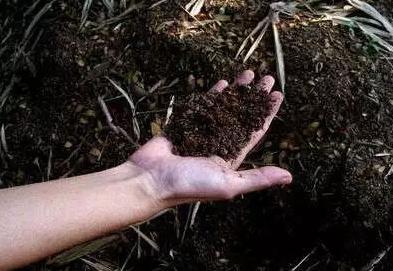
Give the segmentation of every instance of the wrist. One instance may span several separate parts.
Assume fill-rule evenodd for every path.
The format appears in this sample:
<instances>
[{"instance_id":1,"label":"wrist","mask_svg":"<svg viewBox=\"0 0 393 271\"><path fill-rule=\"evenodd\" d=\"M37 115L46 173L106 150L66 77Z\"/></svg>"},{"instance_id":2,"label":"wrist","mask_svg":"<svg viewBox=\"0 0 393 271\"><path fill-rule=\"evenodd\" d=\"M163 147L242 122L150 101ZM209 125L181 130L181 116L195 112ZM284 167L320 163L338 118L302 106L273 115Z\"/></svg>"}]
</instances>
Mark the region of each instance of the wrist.
<instances>
[{"instance_id":1,"label":"wrist","mask_svg":"<svg viewBox=\"0 0 393 271\"><path fill-rule=\"evenodd\" d=\"M134 211L134 214L138 214L138 220L137 222L145 220L159 212L169 207L161 191L157 186L157 182L153 173L139 166L131 161L126 161L126 162L113 169L118 173L125 182L118 188L120 193L125 190L129 196L126 203L130 209Z\"/></svg>"}]
</instances>

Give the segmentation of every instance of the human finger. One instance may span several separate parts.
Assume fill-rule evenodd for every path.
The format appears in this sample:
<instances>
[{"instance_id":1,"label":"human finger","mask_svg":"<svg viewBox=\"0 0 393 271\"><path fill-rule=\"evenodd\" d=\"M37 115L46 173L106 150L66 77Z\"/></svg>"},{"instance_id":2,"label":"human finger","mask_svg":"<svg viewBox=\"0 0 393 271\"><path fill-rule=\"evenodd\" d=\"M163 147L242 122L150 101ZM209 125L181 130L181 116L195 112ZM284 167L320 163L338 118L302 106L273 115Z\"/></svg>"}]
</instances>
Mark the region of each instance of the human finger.
<instances>
[{"instance_id":1,"label":"human finger","mask_svg":"<svg viewBox=\"0 0 393 271\"><path fill-rule=\"evenodd\" d=\"M278 91L274 91L270 93L269 98L271 104L271 108L269 114L265 119L265 121L262 130L266 132L268 129L272 121L277 114L283 101L284 97L282 93Z\"/></svg>"},{"instance_id":2,"label":"human finger","mask_svg":"<svg viewBox=\"0 0 393 271\"><path fill-rule=\"evenodd\" d=\"M227 85L229 85L227 80L220 80L208 91L213 92L220 92L225 91L223 90L229 86Z\"/></svg>"},{"instance_id":3,"label":"human finger","mask_svg":"<svg viewBox=\"0 0 393 271\"><path fill-rule=\"evenodd\" d=\"M281 185L286 185L292 183L292 175L286 170L278 167L272 166L268 166L260 168L249 170L241 171L237 172L238 177L230 181L230 188L235 195L240 194L261 190L274 186Z\"/></svg>"},{"instance_id":4,"label":"human finger","mask_svg":"<svg viewBox=\"0 0 393 271\"><path fill-rule=\"evenodd\" d=\"M231 169L237 169L251 150L258 144L264 136L277 113L284 98L282 93L277 91L273 91L269 96L270 101L271 105L271 109L268 116L266 117L263 125L260 130L253 132L248 143L239 153L236 158L228 161Z\"/></svg>"},{"instance_id":5,"label":"human finger","mask_svg":"<svg viewBox=\"0 0 393 271\"><path fill-rule=\"evenodd\" d=\"M265 76L256 83L255 86L258 90L262 91L268 94L270 93L274 85L275 81L273 77L269 75L267 76Z\"/></svg>"},{"instance_id":6,"label":"human finger","mask_svg":"<svg viewBox=\"0 0 393 271\"><path fill-rule=\"evenodd\" d=\"M234 83L235 86L246 86L250 84L254 79L255 75L253 71L251 70L245 70L236 77Z\"/></svg>"}]
</instances>

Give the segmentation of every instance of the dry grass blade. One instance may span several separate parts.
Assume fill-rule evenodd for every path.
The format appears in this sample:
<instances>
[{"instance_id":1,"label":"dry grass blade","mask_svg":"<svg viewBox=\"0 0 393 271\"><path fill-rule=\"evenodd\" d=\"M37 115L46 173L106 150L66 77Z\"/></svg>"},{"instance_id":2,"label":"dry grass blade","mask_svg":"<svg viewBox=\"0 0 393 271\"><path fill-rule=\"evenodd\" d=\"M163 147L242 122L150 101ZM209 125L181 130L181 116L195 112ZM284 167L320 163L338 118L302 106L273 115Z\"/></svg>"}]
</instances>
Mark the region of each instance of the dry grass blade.
<instances>
[{"instance_id":1,"label":"dry grass blade","mask_svg":"<svg viewBox=\"0 0 393 271\"><path fill-rule=\"evenodd\" d=\"M189 9L190 14L194 16L199 14L204 4L205 0L197 0L195 4L192 7L190 11Z\"/></svg>"},{"instance_id":2,"label":"dry grass blade","mask_svg":"<svg viewBox=\"0 0 393 271\"><path fill-rule=\"evenodd\" d=\"M8 148L5 135L5 129L4 124L2 124L0 132L1 144L6 155L7 153L8 155Z\"/></svg>"},{"instance_id":3,"label":"dry grass blade","mask_svg":"<svg viewBox=\"0 0 393 271\"><path fill-rule=\"evenodd\" d=\"M12 29L9 29L9 30L6 36L1 40L0 45L3 45L10 37L12 33Z\"/></svg>"},{"instance_id":4,"label":"dry grass blade","mask_svg":"<svg viewBox=\"0 0 393 271\"><path fill-rule=\"evenodd\" d=\"M153 4L148 8L151 9L152 9L166 2L167 1L169 0L161 0Z\"/></svg>"},{"instance_id":5,"label":"dry grass blade","mask_svg":"<svg viewBox=\"0 0 393 271\"><path fill-rule=\"evenodd\" d=\"M235 57L237 59L243 51L246 46L248 42L252 37L254 35L262 28L265 27L266 24L268 24L268 17L265 17L262 21L258 23L258 24L253 30L245 39L241 45Z\"/></svg>"},{"instance_id":6,"label":"dry grass blade","mask_svg":"<svg viewBox=\"0 0 393 271\"><path fill-rule=\"evenodd\" d=\"M24 41L28 40L29 37L33 30L35 26L45 13L49 11L49 10L52 6L52 5L55 0L52 1L48 3L38 12L29 25L24 34Z\"/></svg>"},{"instance_id":7,"label":"dry grass blade","mask_svg":"<svg viewBox=\"0 0 393 271\"><path fill-rule=\"evenodd\" d=\"M5 88L1 94L0 99L0 112L1 112L4 105L7 99L9 94L13 88L14 85L16 81L16 77L14 75L11 79L11 80L7 87Z\"/></svg>"},{"instance_id":8,"label":"dry grass blade","mask_svg":"<svg viewBox=\"0 0 393 271\"><path fill-rule=\"evenodd\" d=\"M281 90L285 95L285 86L286 82L285 79L285 70L284 55L281 43L280 41L278 29L276 24L272 23L273 32L274 38L275 49L276 59L276 68L281 88Z\"/></svg>"},{"instance_id":9,"label":"dry grass blade","mask_svg":"<svg viewBox=\"0 0 393 271\"><path fill-rule=\"evenodd\" d=\"M82 11L81 21L80 28L81 29L83 28L87 20L88 16L93 0L85 0Z\"/></svg>"},{"instance_id":10,"label":"dry grass blade","mask_svg":"<svg viewBox=\"0 0 393 271\"><path fill-rule=\"evenodd\" d=\"M362 268L361 271L373 271L375 268L381 261L386 255L390 250L392 246L389 246L389 247L381 252L374 258L372 260L369 264Z\"/></svg>"},{"instance_id":11,"label":"dry grass blade","mask_svg":"<svg viewBox=\"0 0 393 271\"><path fill-rule=\"evenodd\" d=\"M130 260L133 253L136 247L136 245L134 245L131 250L124 262L120 270L120 271L124 271L129 261Z\"/></svg>"},{"instance_id":12,"label":"dry grass blade","mask_svg":"<svg viewBox=\"0 0 393 271\"><path fill-rule=\"evenodd\" d=\"M105 5L108 10L110 16L113 16L114 10L114 1L112 0L102 0L103 4Z\"/></svg>"},{"instance_id":13,"label":"dry grass blade","mask_svg":"<svg viewBox=\"0 0 393 271\"><path fill-rule=\"evenodd\" d=\"M354 16L350 18L358 22L365 23L379 27L380 27L384 26L378 21L373 19L361 17L355 16Z\"/></svg>"},{"instance_id":14,"label":"dry grass blade","mask_svg":"<svg viewBox=\"0 0 393 271\"><path fill-rule=\"evenodd\" d=\"M385 175L384 180L387 181L388 177L392 175L393 173L393 164L392 164L387 174Z\"/></svg>"},{"instance_id":15,"label":"dry grass blade","mask_svg":"<svg viewBox=\"0 0 393 271\"><path fill-rule=\"evenodd\" d=\"M370 33L369 32L374 34L380 37L382 37L388 39L388 40L393 38L392 37L389 33L378 28L377 28L364 24L358 22L358 24L361 24L363 28L368 32L364 34ZM358 26L359 28L359 25Z\"/></svg>"},{"instance_id":16,"label":"dry grass blade","mask_svg":"<svg viewBox=\"0 0 393 271\"><path fill-rule=\"evenodd\" d=\"M136 118L136 108L134 103L131 98L124 89L121 88L121 87L108 77L106 77L109 82L122 94L127 101L130 106L132 112L133 126L134 132L137 139L138 141L140 138L140 130L139 125Z\"/></svg>"},{"instance_id":17,"label":"dry grass blade","mask_svg":"<svg viewBox=\"0 0 393 271\"><path fill-rule=\"evenodd\" d=\"M77 246L58 255L53 258L48 260L47 263L49 265L62 265L72 261L80 258L84 256L92 253L117 240L120 238L116 235L112 235L107 237L103 238L90 242Z\"/></svg>"},{"instance_id":18,"label":"dry grass blade","mask_svg":"<svg viewBox=\"0 0 393 271\"><path fill-rule=\"evenodd\" d=\"M184 227L183 232L182 234L180 243L183 244L187 230L189 227L189 223L190 221L193 208L193 204L190 204L188 209L188 213L186 221Z\"/></svg>"},{"instance_id":19,"label":"dry grass blade","mask_svg":"<svg viewBox=\"0 0 393 271\"><path fill-rule=\"evenodd\" d=\"M128 96L127 92L111 79L108 77L106 77L109 82L122 94L125 99L126 97L126 99L129 104L132 111L135 111L135 106L129 95Z\"/></svg>"},{"instance_id":20,"label":"dry grass blade","mask_svg":"<svg viewBox=\"0 0 393 271\"><path fill-rule=\"evenodd\" d=\"M253 53L258 46L265 34L269 25L267 22L261 31L259 35L250 48L247 53L243 61L243 63L245 63Z\"/></svg>"},{"instance_id":21,"label":"dry grass blade","mask_svg":"<svg viewBox=\"0 0 393 271\"><path fill-rule=\"evenodd\" d=\"M181 5L179 3L178 6L182 9L193 19L203 28L204 28L204 25L197 19L199 18L197 18L192 14L185 8Z\"/></svg>"},{"instance_id":22,"label":"dry grass blade","mask_svg":"<svg viewBox=\"0 0 393 271\"><path fill-rule=\"evenodd\" d=\"M360 0L347 0L349 4L362 11L381 23L389 33L393 36L393 27L391 23L382 15L372 6L369 4Z\"/></svg>"},{"instance_id":23,"label":"dry grass blade","mask_svg":"<svg viewBox=\"0 0 393 271\"><path fill-rule=\"evenodd\" d=\"M3 124L0 131L0 153L3 154L3 152L1 152L1 149L3 149L5 155L10 159L14 158L9 154L8 150L8 146L6 141L5 130L4 124Z\"/></svg>"},{"instance_id":24,"label":"dry grass blade","mask_svg":"<svg viewBox=\"0 0 393 271\"><path fill-rule=\"evenodd\" d=\"M46 176L48 181L50 180L52 165L52 160L53 152L52 147L50 147L49 152L48 162L47 165L48 163L47 168L47 176Z\"/></svg>"},{"instance_id":25,"label":"dry grass blade","mask_svg":"<svg viewBox=\"0 0 393 271\"><path fill-rule=\"evenodd\" d=\"M168 125L170 118L173 112L173 106L175 98L175 96L172 96L168 107L167 112L166 118L165 125Z\"/></svg>"},{"instance_id":26,"label":"dry grass blade","mask_svg":"<svg viewBox=\"0 0 393 271\"><path fill-rule=\"evenodd\" d=\"M316 249L315 247L311 252L304 257L297 265L290 270L291 271L295 271L306 261L307 261L310 256L315 253Z\"/></svg>"},{"instance_id":27,"label":"dry grass blade","mask_svg":"<svg viewBox=\"0 0 393 271\"><path fill-rule=\"evenodd\" d=\"M159 251L159 247L156 242L155 242L147 236L136 227L131 225L130 227L135 231L138 235L139 236L149 244L154 250Z\"/></svg>"},{"instance_id":28,"label":"dry grass blade","mask_svg":"<svg viewBox=\"0 0 393 271\"><path fill-rule=\"evenodd\" d=\"M121 0L120 5L121 7L125 9L127 6L127 0Z\"/></svg>"},{"instance_id":29,"label":"dry grass blade","mask_svg":"<svg viewBox=\"0 0 393 271\"><path fill-rule=\"evenodd\" d=\"M200 206L201 202L199 200L194 206L193 211L191 216L190 227L191 228L192 228L195 222L196 216Z\"/></svg>"},{"instance_id":30,"label":"dry grass blade","mask_svg":"<svg viewBox=\"0 0 393 271\"><path fill-rule=\"evenodd\" d=\"M185 9L187 10L190 10L191 8L198 0L191 0L185 5Z\"/></svg>"},{"instance_id":31,"label":"dry grass blade","mask_svg":"<svg viewBox=\"0 0 393 271\"><path fill-rule=\"evenodd\" d=\"M95 29L98 30L108 25L115 24L120 22L126 19L128 15L132 12L142 8L143 6L144 8L144 1L140 1L140 2L132 4L127 8L124 12L117 16L106 20L101 23L101 24ZM125 9L125 6L124 7Z\"/></svg>"},{"instance_id":32,"label":"dry grass blade","mask_svg":"<svg viewBox=\"0 0 393 271\"><path fill-rule=\"evenodd\" d=\"M393 53L393 45L384 40L377 35L370 31L370 28L368 28L362 24L361 23L357 23L357 26L368 36L374 41L378 43L379 45L390 53Z\"/></svg>"},{"instance_id":33,"label":"dry grass blade","mask_svg":"<svg viewBox=\"0 0 393 271\"><path fill-rule=\"evenodd\" d=\"M38 0L36 1L23 13L23 17L25 17L32 13L34 10L38 5L41 1L42 0Z\"/></svg>"},{"instance_id":34,"label":"dry grass blade","mask_svg":"<svg viewBox=\"0 0 393 271\"><path fill-rule=\"evenodd\" d=\"M97 260L94 262L87 259L82 258L81 260L87 264L89 266L98 271L113 271L117 269L112 265L108 263L102 262Z\"/></svg>"},{"instance_id":35,"label":"dry grass blade","mask_svg":"<svg viewBox=\"0 0 393 271\"><path fill-rule=\"evenodd\" d=\"M118 127L113 124L113 119L105 103L105 102L101 96L99 96L98 99L99 104L106 118L107 123L110 128L117 134L119 133L119 131Z\"/></svg>"}]
</instances>

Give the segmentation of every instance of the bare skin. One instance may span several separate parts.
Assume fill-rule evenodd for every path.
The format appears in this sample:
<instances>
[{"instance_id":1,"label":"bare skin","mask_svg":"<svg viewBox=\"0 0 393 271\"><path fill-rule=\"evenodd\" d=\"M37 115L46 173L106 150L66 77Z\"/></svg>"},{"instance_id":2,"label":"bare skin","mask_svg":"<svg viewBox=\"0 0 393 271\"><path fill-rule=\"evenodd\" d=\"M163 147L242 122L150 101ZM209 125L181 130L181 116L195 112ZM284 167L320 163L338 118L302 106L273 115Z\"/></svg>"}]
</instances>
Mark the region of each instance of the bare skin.
<instances>
[{"instance_id":1,"label":"bare skin","mask_svg":"<svg viewBox=\"0 0 393 271\"><path fill-rule=\"evenodd\" d=\"M163 137L153 138L132 155L129 160L117 167L97 173L42 183L0 190L0 270L6 270L20 267L54 254L70 247L145 220L163 210L170 207L187 202L230 199L237 195L267 188L272 186L289 184L292 179L290 172L280 168L271 166L250 170L236 171L248 152L262 139L278 110L283 98L280 92L270 92L274 82L273 77L267 76L255 84L262 91L268 92L273 103L273 110L259 131L254 132L249 142L236 159L225 161L219 157L198 158L194 157L181 157L173 154L171 143ZM245 71L235 79L234 85L248 85L253 81L254 75L252 71ZM222 79L210 90L221 92L228 86L228 82Z\"/></svg>"}]
</instances>

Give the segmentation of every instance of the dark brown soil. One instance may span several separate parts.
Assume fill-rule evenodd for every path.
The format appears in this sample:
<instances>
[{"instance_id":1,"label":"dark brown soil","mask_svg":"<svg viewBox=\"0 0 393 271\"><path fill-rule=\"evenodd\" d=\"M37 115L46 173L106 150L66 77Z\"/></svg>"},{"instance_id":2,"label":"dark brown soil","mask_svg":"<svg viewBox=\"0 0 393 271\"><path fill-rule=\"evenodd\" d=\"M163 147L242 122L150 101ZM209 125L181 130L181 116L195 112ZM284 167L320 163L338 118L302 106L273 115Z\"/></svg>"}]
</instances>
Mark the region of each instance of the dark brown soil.
<instances>
[{"instance_id":1,"label":"dark brown soil","mask_svg":"<svg viewBox=\"0 0 393 271\"><path fill-rule=\"evenodd\" d=\"M288 270L297 265L306 255L311 254L297 270L369 270L368 265L383 251L387 252L374 270L392 270L393 250L388 250L393 244L392 176L393 128L393 67L375 49L372 42L345 27L322 23L306 24L302 22L284 20L280 31L285 57L287 80L285 99L278 117L274 121L262 150L257 149L241 167L272 165L288 168L295 177L291 187L259 192L228 202L202 204L192 228L187 227L188 206L179 207L139 228L159 244L160 252L154 251L132 231L118 234L118 241L103 249L89 253L85 258L119 269L133 250L125 270ZM239 45L266 12L266 1L257 9L246 1L228 1L223 11L218 1L203 9L202 20L221 13L226 21L201 28L172 0L154 9L142 9L132 13L132 18L115 30L111 27L78 31L82 3L75 1L57 1L36 27L35 36L44 30L35 49L27 54L15 69L9 68L9 54L18 47L12 42L1 56L3 72L0 87L4 87L11 74L16 74L17 80L0 116L0 123L5 126L8 154L1 150L0 185L6 187L87 173L111 167L124 161L138 147L110 129L97 102L97 96L104 96L115 123L125 129L136 142L131 112L127 104L105 78L107 76L119 83L136 102L141 97L146 97L138 106L137 118L141 131L141 145L158 132L153 127L163 128L170 97L174 94L177 102L187 95L187 77L192 73L199 83L193 95L203 100L203 92L220 79L229 79L242 69L251 68L258 74L275 74L273 48L269 33L248 63L233 59ZM11 4L0 11L3 19L16 14L10 43L21 37L35 13L23 17L23 13L32 5L26 0L22 6ZM64 265L47 267L44 262L30 266L28 270L94 270L87 263L77 259ZM160 89L150 94L145 94L158 80L166 79L165 86L177 78L179 83L168 89ZM93 6L91 18L105 17L105 9L99 2ZM392 1L379 1L378 5L389 15ZM176 22L170 27L158 28L163 22ZM263 108L248 109L260 112Z\"/></svg>"},{"instance_id":2,"label":"dark brown soil","mask_svg":"<svg viewBox=\"0 0 393 271\"><path fill-rule=\"evenodd\" d=\"M268 96L263 92L253 87L241 87L236 89L227 89L222 93L215 92L199 93L192 93L185 97L181 97L178 102L174 102L173 112L169 124L165 129L167 135L174 145L178 153L185 156L209 156L216 155L225 159L235 158L238 153L247 143L252 133L262 127L264 123L264 118L269 114L271 107L271 103Z\"/></svg>"}]
</instances>

